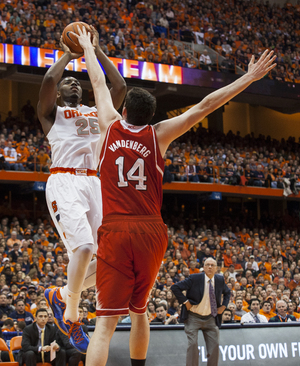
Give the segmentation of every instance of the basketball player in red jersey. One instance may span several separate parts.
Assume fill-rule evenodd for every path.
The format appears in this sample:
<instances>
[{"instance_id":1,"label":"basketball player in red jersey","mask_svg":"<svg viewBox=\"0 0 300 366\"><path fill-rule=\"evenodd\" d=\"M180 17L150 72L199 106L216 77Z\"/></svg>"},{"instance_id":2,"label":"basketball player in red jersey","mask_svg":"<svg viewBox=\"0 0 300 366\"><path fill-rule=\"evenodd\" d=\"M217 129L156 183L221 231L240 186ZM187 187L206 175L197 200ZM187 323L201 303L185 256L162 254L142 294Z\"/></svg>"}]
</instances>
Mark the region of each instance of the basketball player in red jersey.
<instances>
[{"instance_id":1,"label":"basketball player in red jersey","mask_svg":"<svg viewBox=\"0 0 300 366\"><path fill-rule=\"evenodd\" d=\"M89 339L83 331L79 321L78 307L81 291L96 284L96 261L91 261L93 254L97 249L97 230L102 220L101 193L100 181L97 175L97 168L99 163L101 131L99 127L96 108L81 104L82 90L79 81L73 77L67 77L61 80L64 71L68 63L81 55L71 53L67 46L62 44L64 55L46 72L40 91L40 99L38 105L38 116L44 132L48 139L52 153L51 175L47 181L46 198L51 217L64 243L69 255L68 276L68 282L66 286L60 288L46 289L45 297L53 311L56 323L61 331L69 335L71 344L84 354L88 348ZM116 108L120 107L126 93L126 85L122 77L100 48L98 32L93 28L95 52L105 70L112 85L111 96ZM55 103L60 96L61 107Z\"/></svg>"},{"instance_id":2,"label":"basketball player in red jersey","mask_svg":"<svg viewBox=\"0 0 300 366\"><path fill-rule=\"evenodd\" d=\"M102 148L100 160L100 173L103 201L103 222L99 230L97 261L97 305L96 309L97 317L96 329L89 346L86 360L87 366L104 366L107 360L109 345L120 315L131 314L130 354L132 366L145 366L149 337L149 325L146 313L148 297L167 247L167 230L161 219L160 212L162 197L163 156L172 141L186 132L197 122L241 92L253 82L260 79L275 66L273 53L266 50L256 64L252 56L247 73L231 84L212 93L182 115L163 121L152 126L148 125L153 117L156 106L155 98L149 93L139 88L132 89L127 95L121 117L114 108L106 85L104 76L94 54L89 35L79 30L79 41L84 50L87 68L93 88L100 118L99 123L102 133L101 138Z\"/></svg>"}]
</instances>

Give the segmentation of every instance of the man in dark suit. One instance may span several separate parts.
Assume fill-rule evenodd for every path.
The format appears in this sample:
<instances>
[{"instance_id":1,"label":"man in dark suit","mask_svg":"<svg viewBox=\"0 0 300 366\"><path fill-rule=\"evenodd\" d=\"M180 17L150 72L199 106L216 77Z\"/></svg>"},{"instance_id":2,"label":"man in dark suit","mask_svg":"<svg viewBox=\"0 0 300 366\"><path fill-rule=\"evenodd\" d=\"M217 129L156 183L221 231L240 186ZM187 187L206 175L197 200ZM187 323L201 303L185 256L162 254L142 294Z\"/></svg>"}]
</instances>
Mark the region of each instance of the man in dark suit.
<instances>
[{"instance_id":1,"label":"man in dark suit","mask_svg":"<svg viewBox=\"0 0 300 366\"><path fill-rule=\"evenodd\" d=\"M179 303L183 304L181 315L181 321L185 322L185 330L188 340L188 345L186 361L187 366L199 366L198 332L201 328L205 339L207 352L207 366L217 366L219 357L219 328L221 324L222 314L229 302L230 298L230 291L225 282L223 276L216 274L217 266L216 261L209 257L204 263L204 273L194 274L185 280L174 284L171 288ZM181 291L187 290L186 297ZM223 303L220 302L223 294Z\"/></svg>"},{"instance_id":2,"label":"man in dark suit","mask_svg":"<svg viewBox=\"0 0 300 366\"><path fill-rule=\"evenodd\" d=\"M47 309L41 308L36 311L36 322L25 327L22 336L22 347L19 356L20 365L24 363L28 366L35 366L39 362L50 362L50 357L51 343L55 341L53 348L56 352L56 358L51 363L56 366L66 366L66 357L65 350L61 349L56 342L56 328L47 323L48 319L48 314Z\"/></svg>"}]
</instances>

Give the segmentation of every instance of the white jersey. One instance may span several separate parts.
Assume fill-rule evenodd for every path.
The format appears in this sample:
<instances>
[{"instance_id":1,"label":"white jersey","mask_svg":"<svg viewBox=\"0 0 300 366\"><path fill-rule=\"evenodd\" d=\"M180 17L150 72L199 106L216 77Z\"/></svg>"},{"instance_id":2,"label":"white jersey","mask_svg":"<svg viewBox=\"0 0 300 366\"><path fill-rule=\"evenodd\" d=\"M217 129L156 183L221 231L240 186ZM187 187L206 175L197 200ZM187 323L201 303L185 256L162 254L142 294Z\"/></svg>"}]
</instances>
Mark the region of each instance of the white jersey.
<instances>
[{"instance_id":1,"label":"white jersey","mask_svg":"<svg viewBox=\"0 0 300 366\"><path fill-rule=\"evenodd\" d=\"M52 163L51 168L84 168L92 170L96 170L98 166L100 154L100 128L98 122L96 107L90 107L83 105L79 105L76 108L67 106L57 108L55 121L47 136L51 147L52 157Z\"/></svg>"}]
</instances>

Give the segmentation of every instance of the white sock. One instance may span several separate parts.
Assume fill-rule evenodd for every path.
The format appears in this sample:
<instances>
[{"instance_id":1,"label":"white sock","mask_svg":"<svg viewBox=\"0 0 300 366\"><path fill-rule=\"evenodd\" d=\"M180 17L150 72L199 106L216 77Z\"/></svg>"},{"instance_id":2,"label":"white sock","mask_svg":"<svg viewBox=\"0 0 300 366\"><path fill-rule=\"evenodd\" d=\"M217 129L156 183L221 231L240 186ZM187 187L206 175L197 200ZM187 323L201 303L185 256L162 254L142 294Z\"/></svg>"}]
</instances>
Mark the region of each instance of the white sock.
<instances>
[{"instance_id":1,"label":"white sock","mask_svg":"<svg viewBox=\"0 0 300 366\"><path fill-rule=\"evenodd\" d=\"M78 304L79 306L81 292L74 293L67 288L67 298L66 305L67 303L66 309L64 315L65 320L70 320L73 322L79 321L78 320L79 316L78 309Z\"/></svg>"}]
</instances>

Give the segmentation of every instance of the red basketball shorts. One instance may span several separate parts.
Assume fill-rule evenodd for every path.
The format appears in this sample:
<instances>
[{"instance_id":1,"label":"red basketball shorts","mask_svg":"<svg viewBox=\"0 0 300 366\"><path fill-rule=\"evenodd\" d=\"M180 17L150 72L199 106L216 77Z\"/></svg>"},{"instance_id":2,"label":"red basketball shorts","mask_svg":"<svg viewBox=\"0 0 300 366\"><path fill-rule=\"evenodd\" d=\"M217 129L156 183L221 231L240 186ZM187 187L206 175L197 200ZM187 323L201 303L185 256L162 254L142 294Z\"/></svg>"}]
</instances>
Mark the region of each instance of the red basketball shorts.
<instances>
[{"instance_id":1,"label":"red basketball shorts","mask_svg":"<svg viewBox=\"0 0 300 366\"><path fill-rule=\"evenodd\" d=\"M97 292L97 303L96 312L97 316L115 316L128 315L129 311L142 314L145 313L148 301L148 297L154 283L168 245L167 228L160 216L123 216L109 216L104 219L102 225L98 231L97 274L96 282Z\"/></svg>"}]
</instances>

